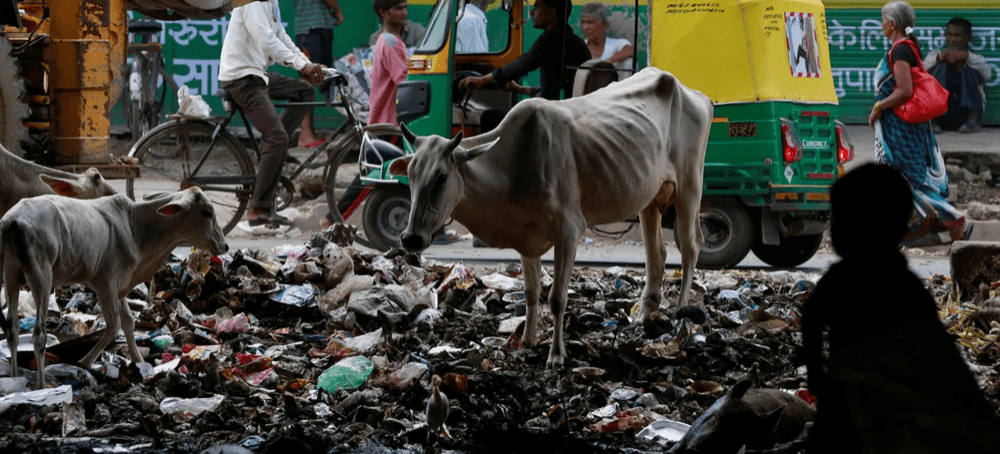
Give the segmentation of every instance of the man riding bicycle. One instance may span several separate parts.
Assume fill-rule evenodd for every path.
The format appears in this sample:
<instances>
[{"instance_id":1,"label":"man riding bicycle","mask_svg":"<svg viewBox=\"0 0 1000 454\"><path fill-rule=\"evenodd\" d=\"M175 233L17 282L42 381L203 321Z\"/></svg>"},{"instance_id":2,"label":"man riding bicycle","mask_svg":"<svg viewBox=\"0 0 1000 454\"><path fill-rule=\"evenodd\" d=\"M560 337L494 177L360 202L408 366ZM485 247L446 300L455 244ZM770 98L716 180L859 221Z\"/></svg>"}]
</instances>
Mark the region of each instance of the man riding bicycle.
<instances>
[{"instance_id":1,"label":"man riding bicycle","mask_svg":"<svg viewBox=\"0 0 1000 454\"><path fill-rule=\"evenodd\" d=\"M219 73L220 86L231 95L235 103L244 110L247 117L260 132L262 137L261 155L256 181L246 217L251 226L270 224L290 224L289 220L275 213L274 201L284 163L288 155L289 133L299 126L311 107L305 106L289 106L279 114L270 99L304 102L315 100L314 85L266 70L273 62L293 68L312 84L319 84L323 79L323 66L311 63L307 56L297 48L276 17L278 0L266 0L248 4L234 9L221 51Z\"/></svg>"}]
</instances>

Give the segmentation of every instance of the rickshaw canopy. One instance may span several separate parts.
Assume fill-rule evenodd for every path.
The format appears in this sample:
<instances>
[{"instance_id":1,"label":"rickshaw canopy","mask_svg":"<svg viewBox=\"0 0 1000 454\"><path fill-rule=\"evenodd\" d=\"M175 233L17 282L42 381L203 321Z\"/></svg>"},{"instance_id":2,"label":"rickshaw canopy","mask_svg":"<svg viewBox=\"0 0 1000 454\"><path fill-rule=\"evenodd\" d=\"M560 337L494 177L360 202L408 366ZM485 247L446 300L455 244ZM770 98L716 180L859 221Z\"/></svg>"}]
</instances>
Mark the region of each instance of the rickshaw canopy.
<instances>
[{"instance_id":1,"label":"rickshaw canopy","mask_svg":"<svg viewBox=\"0 0 1000 454\"><path fill-rule=\"evenodd\" d=\"M651 65L671 72L687 85L703 92L717 104L774 101L813 102L837 104L838 100L832 80L824 5L820 0L653 0L651 10Z\"/></svg>"}]
</instances>

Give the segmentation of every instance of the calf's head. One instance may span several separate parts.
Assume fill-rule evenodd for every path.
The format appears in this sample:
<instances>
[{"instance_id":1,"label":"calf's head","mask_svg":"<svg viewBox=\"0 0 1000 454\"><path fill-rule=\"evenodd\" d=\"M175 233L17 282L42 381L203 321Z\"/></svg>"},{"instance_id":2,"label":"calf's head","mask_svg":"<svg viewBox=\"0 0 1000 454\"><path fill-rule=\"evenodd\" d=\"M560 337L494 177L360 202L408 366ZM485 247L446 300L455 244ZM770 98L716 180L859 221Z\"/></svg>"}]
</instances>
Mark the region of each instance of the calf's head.
<instances>
[{"instance_id":1,"label":"calf's head","mask_svg":"<svg viewBox=\"0 0 1000 454\"><path fill-rule=\"evenodd\" d=\"M175 238L181 242L188 242L196 247L207 250L215 255L222 254L229 250L224 235L215 218L214 207L206 195L198 187L192 187L167 197L156 199L154 203L160 204L156 211L157 215L164 216L164 221L169 224L167 232L173 231Z\"/></svg>"},{"instance_id":2,"label":"calf's head","mask_svg":"<svg viewBox=\"0 0 1000 454\"><path fill-rule=\"evenodd\" d=\"M77 175L73 178L68 178L42 174L39 175L39 179L53 190L58 195L80 199L94 199L106 196L118 194L103 177L96 168L89 168L83 174Z\"/></svg>"},{"instance_id":3,"label":"calf's head","mask_svg":"<svg viewBox=\"0 0 1000 454\"><path fill-rule=\"evenodd\" d=\"M464 196L465 186L461 168L467 161L480 155L488 149L488 144L466 149L460 146L463 136L461 131L451 140L438 136L418 137L408 130L405 125L401 125L404 137L413 144L416 153L394 160L390 165L390 174L408 176L410 181L411 199L411 207L408 224L401 236L401 245L409 251L418 252L427 248L433 240L432 235L447 222L456 206L461 202Z\"/></svg>"},{"instance_id":4,"label":"calf's head","mask_svg":"<svg viewBox=\"0 0 1000 454\"><path fill-rule=\"evenodd\" d=\"M781 391L771 390L750 390L752 382L744 380L733 386L728 394L720 398L693 423L683 438L675 444L669 452L678 454L719 453L717 454L737 453L744 445L749 449L769 449L776 442L790 441L802 431L806 420L811 420L812 411L805 402L800 402L793 396L789 399Z\"/></svg>"}]
</instances>

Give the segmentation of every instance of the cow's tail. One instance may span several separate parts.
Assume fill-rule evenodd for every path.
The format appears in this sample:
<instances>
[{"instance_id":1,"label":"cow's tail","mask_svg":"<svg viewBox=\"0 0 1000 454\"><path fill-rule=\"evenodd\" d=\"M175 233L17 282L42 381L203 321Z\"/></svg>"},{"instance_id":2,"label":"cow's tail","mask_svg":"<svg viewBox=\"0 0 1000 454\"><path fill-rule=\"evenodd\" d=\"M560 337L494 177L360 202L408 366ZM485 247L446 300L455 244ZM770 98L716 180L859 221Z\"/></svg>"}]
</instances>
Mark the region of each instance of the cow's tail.
<instances>
[{"instance_id":1,"label":"cow's tail","mask_svg":"<svg viewBox=\"0 0 1000 454\"><path fill-rule=\"evenodd\" d=\"M4 277L6 265L6 255L12 248L18 259L22 263L29 263L29 254L27 250L27 238L23 228L17 219L4 219L0 224L0 289L4 286ZM4 311L0 310L0 326L5 331L12 329L7 318L4 314ZM11 307L11 303L8 300L7 307ZM16 285L15 282L10 285Z\"/></svg>"}]
</instances>

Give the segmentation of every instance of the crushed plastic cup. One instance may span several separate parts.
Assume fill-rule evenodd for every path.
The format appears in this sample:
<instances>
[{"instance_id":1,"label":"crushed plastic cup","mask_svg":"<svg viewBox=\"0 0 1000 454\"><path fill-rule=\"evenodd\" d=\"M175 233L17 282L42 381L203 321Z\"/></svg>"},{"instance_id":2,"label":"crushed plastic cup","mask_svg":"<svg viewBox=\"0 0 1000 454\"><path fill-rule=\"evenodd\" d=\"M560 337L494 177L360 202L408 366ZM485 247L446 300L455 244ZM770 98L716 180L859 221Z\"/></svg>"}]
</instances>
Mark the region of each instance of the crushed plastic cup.
<instances>
[{"instance_id":1,"label":"crushed plastic cup","mask_svg":"<svg viewBox=\"0 0 1000 454\"><path fill-rule=\"evenodd\" d=\"M186 415L189 414L195 416L206 411L211 411L219 407L226 397L222 395L213 395L212 397L202 398L189 398L187 399L174 397L170 397L163 399L160 404L160 409L162 413L167 414L181 413Z\"/></svg>"},{"instance_id":2,"label":"crushed plastic cup","mask_svg":"<svg viewBox=\"0 0 1000 454\"><path fill-rule=\"evenodd\" d=\"M344 339L343 343L351 349L361 353L366 353L383 342L382 331L380 327L378 330L359 336Z\"/></svg>"},{"instance_id":3,"label":"crushed plastic cup","mask_svg":"<svg viewBox=\"0 0 1000 454\"><path fill-rule=\"evenodd\" d=\"M487 287L506 292L510 292L523 289L525 287L522 280L499 273L494 273L479 278Z\"/></svg>"},{"instance_id":4,"label":"crushed plastic cup","mask_svg":"<svg viewBox=\"0 0 1000 454\"><path fill-rule=\"evenodd\" d=\"M325 390L331 394L335 393L339 389L349 390L359 388L367 379L374 368L374 363L366 357L360 356L355 356L343 359L329 368L320 375L317 380L317 387Z\"/></svg>"},{"instance_id":5,"label":"crushed plastic cup","mask_svg":"<svg viewBox=\"0 0 1000 454\"><path fill-rule=\"evenodd\" d=\"M25 404L37 406L46 406L72 402L73 396L72 386L67 384L58 387L10 394L0 397L0 414L12 406L20 404Z\"/></svg>"},{"instance_id":6,"label":"crushed plastic cup","mask_svg":"<svg viewBox=\"0 0 1000 454\"><path fill-rule=\"evenodd\" d=\"M644 438L658 443L664 447L669 443L675 443L681 440L686 433L690 430L690 426L680 422L669 420L660 420L652 423L644 428L636 434L636 438Z\"/></svg>"},{"instance_id":7,"label":"crushed plastic cup","mask_svg":"<svg viewBox=\"0 0 1000 454\"><path fill-rule=\"evenodd\" d=\"M489 348L499 348L503 346L506 341L506 338L500 337L490 336L492 337L487 337L482 339L481 343L482 343L484 347Z\"/></svg>"}]
</instances>

